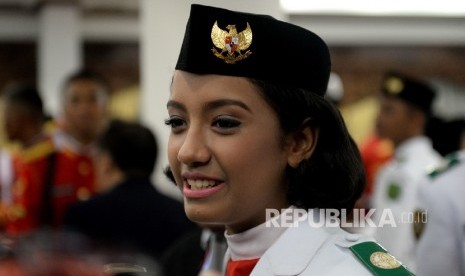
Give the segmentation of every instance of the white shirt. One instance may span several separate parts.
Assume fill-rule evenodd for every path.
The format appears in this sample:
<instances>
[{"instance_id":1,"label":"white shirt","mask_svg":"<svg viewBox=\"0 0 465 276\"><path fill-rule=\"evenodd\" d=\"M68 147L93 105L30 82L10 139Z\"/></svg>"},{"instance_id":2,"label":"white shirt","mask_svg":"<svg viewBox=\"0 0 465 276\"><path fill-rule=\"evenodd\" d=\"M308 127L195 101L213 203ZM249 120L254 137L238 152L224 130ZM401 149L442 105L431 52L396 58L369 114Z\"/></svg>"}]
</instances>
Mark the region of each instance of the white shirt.
<instances>
[{"instance_id":1,"label":"white shirt","mask_svg":"<svg viewBox=\"0 0 465 276\"><path fill-rule=\"evenodd\" d=\"M406 140L396 148L393 159L391 160L381 169L376 178L372 202L372 208L377 209L374 217L375 223L379 226L379 220L390 211L395 222L395 227L387 226L374 228L374 238L379 242L392 254L413 271L415 271L414 257L415 253L415 238L412 225L413 221L413 215L416 205L416 200L417 190L419 183L427 174L429 170L439 165L443 160L439 153L434 150L429 139L423 136L419 136Z\"/></svg>"},{"instance_id":2,"label":"white shirt","mask_svg":"<svg viewBox=\"0 0 465 276\"><path fill-rule=\"evenodd\" d=\"M10 152L6 150L0 150L0 196L1 194L0 202L7 205L12 203L13 198L12 191L12 186L15 179L15 175L13 161L12 157Z\"/></svg>"},{"instance_id":3,"label":"white shirt","mask_svg":"<svg viewBox=\"0 0 465 276\"><path fill-rule=\"evenodd\" d=\"M371 239L358 234L351 234L337 227L314 227L308 223L307 214L290 227L273 227L265 223L240 234L226 235L229 247L225 260L232 257L236 260L260 258L252 272L251 276L288 275L320 275L329 276L334 275L359 276L372 275L350 250L351 246Z\"/></svg>"},{"instance_id":4,"label":"white shirt","mask_svg":"<svg viewBox=\"0 0 465 276\"><path fill-rule=\"evenodd\" d=\"M431 276L441 275L456 276L465 276L465 151L462 151L457 154L458 163L451 166L438 175L432 178L419 189L419 199L427 213L427 219L425 227L418 243L416 260L418 275Z\"/></svg>"},{"instance_id":5,"label":"white shirt","mask_svg":"<svg viewBox=\"0 0 465 276\"><path fill-rule=\"evenodd\" d=\"M59 129L52 133L52 139L55 146L58 150L68 150L76 154L81 155L86 155L90 156L95 150L95 144L85 145L84 145L77 140L69 134L64 131L60 129Z\"/></svg>"},{"instance_id":6,"label":"white shirt","mask_svg":"<svg viewBox=\"0 0 465 276\"><path fill-rule=\"evenodd\" d=\"M233 261L244 260L248 260L260 258L266 251L284 232L288 228L284 227L267 227L267 223L263 223L244 232L237 234L232 234L232 235L225 233L226 240L228 244L228 250L227 254ZM284 211L287 212L291 212L296 208L290 207ZM279 216L272 219L279 219Z\"/></svg>"}]
</instances>

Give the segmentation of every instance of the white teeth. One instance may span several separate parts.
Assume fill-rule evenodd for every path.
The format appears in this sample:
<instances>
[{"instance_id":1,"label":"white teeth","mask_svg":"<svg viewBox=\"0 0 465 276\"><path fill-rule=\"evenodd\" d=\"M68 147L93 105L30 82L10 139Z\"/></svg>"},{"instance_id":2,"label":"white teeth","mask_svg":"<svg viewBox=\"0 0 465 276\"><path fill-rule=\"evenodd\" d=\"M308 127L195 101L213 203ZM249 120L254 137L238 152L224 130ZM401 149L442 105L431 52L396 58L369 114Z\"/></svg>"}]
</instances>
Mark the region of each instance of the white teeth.
<instances>
[{"instance_id":1,"label":"white teeth","mask_svg":"<svg viewBox=\"0 0 465 276\"><path fill-rule=\"evenodd\" d=\"M198 190L202 189L209 188L213 187L215 185L215 181L205 180L194 180L188 179L187 182L190 186L192 190Z\"/></svg>"}]
</instances>

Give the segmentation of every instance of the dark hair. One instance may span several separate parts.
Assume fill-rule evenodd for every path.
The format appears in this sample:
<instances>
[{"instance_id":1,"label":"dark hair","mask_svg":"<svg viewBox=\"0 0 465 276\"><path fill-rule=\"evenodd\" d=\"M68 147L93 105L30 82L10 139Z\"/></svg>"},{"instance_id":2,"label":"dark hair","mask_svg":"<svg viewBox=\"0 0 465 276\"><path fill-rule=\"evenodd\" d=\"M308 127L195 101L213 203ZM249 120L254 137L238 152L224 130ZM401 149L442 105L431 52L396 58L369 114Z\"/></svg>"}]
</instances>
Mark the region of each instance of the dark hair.
<instances>
[{"instance_id":1,"label":"dark hair","mask_svg":"<svg viewBox=\"0 0 465 276\"><path fill-rule=\"evenodd\" d=\"M43 121L44 119L43 101L42 100L38 89L33 86L25 84L13 84L6 89L5 94L5 101L9 104L13 104L21 106L25 108L30 115L31 119L35 119L38 121Z\"/></svg>"},{"instance_id":2,"label":"dark hair","mask_svg":"<svg viewBox=\"0 0 465 276\"><path fill-rule=\"evenodd\" d=\"M96 72L89 69L84 68L77 71L68 76L64 81L62 90L64 94L67 88L71 83L75 81L86 80L92 81L96 83L101 86L105 95L108 94L109 88L109 86L105 78L101 75Z\"/></svg>"},{"instance_id":3,"label":"dark hair","mask_svg":"<svg viewBox=\"0 0 465 276\"><path fill-rule=\"evenodd\" d=\"M288 134L297 130L306 119L310 118L312 126L318 130L318 137L315 149L311 157L307 160L302 161L296 169L288 166L287 173L290 179L288 194L288 200L292 204L305 209L314 208L323 208L346 209L350 213L356 201L361 195L365 186L365 174L358 148L348 131L338 109L331 103L322 97L309 91L302 89L284 87L257 80L251 80L261 91L264 98L272 107L278 115L283 133Z\"/></svg>"},{"instance_id":4,"label":"dark hair","mask_svg":"<svg viewBox=\"0 0 465 276\"><path fill-rule=\"evenodd\" d=\"M127 176L134 176L149 177L153 172L158 153L158 148L156 138L153 132L148 128L138 123L128 122L116 119L111 121L106 129L102 134L97 141L98 148L103 151L108 153L117 167Z\"/></svg>"}]
</instances>

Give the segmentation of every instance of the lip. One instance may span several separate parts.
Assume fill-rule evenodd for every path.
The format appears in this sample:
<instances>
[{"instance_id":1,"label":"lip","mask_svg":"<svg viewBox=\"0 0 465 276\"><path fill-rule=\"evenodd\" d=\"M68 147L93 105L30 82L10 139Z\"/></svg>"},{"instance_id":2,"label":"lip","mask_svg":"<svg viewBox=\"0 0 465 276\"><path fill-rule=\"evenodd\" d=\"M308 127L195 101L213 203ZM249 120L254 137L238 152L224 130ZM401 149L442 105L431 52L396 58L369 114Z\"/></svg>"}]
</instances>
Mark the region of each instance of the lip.
<instances>
[{"instance_id":1,"label":"lip","mask_svg":"<svg viewBox=\"0 0 465 276\"><path fill-rule=\"evenodd\" d=\"M183 194L186 198L193 199L201 199L209 197L214 195L224 188L226 184L221 180L206 176L202 174L196 173L183 173L182 176L184 180L183 183ZM192 190L186 180L205 180L212 181L216 182L215 186L209 188L205 188L197 190Z\"/></svg>"}]
</instances>

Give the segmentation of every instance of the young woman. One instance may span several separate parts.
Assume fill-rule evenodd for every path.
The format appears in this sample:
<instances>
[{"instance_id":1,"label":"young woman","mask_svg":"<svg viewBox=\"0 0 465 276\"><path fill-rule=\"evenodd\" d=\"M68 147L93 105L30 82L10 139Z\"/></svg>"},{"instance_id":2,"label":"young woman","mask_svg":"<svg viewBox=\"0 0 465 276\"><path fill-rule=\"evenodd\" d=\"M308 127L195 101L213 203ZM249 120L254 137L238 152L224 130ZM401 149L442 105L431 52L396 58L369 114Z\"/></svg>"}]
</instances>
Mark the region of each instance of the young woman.
<instances>
[{"instance_id":1,"label":"young woman","mask_svg":"<svg viewBox=\"0 0 465 276\"><path fill-rule=\"evenodd\" d=\"M317 209L350 210L364 188L364 174L357 147L352 140L337 109L323 98L330 71L329 51L325 43L314 33L268 16L235 12L223 9L193 4L183 44L172 82L170 98L167 104L169 116L166 122L172 129L168 144L169 170L184 195L185 211L190 219L199 223L225 225L225 233L229 248L226 257L225 271L227 275L371 275L379 270L410 274L399 262L374 242L369 242L367 238L345 232L338 227L310 223ZM281 214L272 218L270 214Z\"/></svg>"}]
</instances>

